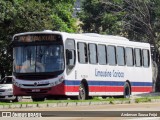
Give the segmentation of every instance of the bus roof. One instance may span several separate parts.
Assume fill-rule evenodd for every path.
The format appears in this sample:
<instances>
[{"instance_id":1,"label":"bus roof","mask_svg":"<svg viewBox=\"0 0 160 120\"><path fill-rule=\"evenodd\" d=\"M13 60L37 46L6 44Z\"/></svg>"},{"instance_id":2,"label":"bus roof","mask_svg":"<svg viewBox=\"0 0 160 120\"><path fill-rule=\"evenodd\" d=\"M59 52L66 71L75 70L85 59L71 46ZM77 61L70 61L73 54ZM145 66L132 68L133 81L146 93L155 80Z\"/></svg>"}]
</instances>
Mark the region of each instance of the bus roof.
<instances>
[{"instance_id":1,"label":"bus roof","mask_svg":"<svg viewBox=\"0 0 160 120\"><path fill-rule=\"evenodd\" d=\"M120 40L125 40L129 41L127 38L119 36L109 35L103 35L95 33L82 33L85 35L93 37L97 37L110 38Z\"/></svg>"},{"instance_id":2,"label":"bus roof","mask_svg":"<svg viewBox=\"0 0 160 120\"><path fill-rule=\"evenodd\" d=\"M150 44L148 43L138 42L133 41L129 41L127 38L119 36L109 35L103 35L95 33L70 33L57 31L45 30L43 31L31 32L27 32L16 34L12 37L14 38L16 36L30 34L40 34L44 33L45 34L58 34L63 36L61 37L65 40L67 38L69 38L79 40L91 41L95 42L99 41L98 42L100 41L101 42L109 42L115 44L113 43L118 44L132 44L138 46L136 45L140 46L145 46L150 47ZM141 45L139 44L141 43Z\"/></svg>"},{"instance_id":3,"label":"bus roof","mask_svg":"<svg viewBox=\"0 0 160 120\"><path fill-rule=\"evenodd\" d=\"M45 34L52 33L64 35L75 37L77 36L81 36L82 37L83 36L88 37L86 36L91 37L96 37L107 38L111 39L112 37L112 39L121 40L125 40L129 41L127 38L119 36L109 35L103 35L95 33L70 33L57 31L45 30L44 31L36 32L27 32L15 34L13 37L20 35L31 34L39 34L44 33Z\"/></svg>"}]
</instances>

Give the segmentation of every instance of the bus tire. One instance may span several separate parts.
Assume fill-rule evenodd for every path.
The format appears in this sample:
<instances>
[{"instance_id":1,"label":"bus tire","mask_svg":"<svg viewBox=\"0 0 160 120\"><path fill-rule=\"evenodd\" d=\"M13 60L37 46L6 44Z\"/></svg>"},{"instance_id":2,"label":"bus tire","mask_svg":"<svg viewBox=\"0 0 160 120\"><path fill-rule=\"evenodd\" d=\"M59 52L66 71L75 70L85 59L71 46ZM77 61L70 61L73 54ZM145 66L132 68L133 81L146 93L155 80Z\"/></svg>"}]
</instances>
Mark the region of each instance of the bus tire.
<instances>
[{"instance_id":1,"label":"bus tire","mask_svg":"<svg viewBox=\"0 0 160 120\"><path fill-rule=\"evenodd\" d=\"M22 102L22 96L15 96L17 97L13 100L11 101L14 102Z\"/></svg>"},{"instance_id":2,"label":"bus tire","mask_svg":"<svg viewBox=\"0 0 160 120\"><path fill-rule=\"evenodd\" d=\"M130 86L128 82L125 82L124 87L124 93L123 94L124 98L130 98L131 92Z\"/></svg>"},{"instance_id":3,"label":"bus tire","mask_svg":"<svg viewBox=\"0 0 160 120\"><path fill-rule=\"evenodd\" d=\"M79 87L79 92L78 99L81 100L86 100L88 97L88 93L86 92L88 92L86 87L84 83L81 83Z\"/></svg>"}]
</instances>

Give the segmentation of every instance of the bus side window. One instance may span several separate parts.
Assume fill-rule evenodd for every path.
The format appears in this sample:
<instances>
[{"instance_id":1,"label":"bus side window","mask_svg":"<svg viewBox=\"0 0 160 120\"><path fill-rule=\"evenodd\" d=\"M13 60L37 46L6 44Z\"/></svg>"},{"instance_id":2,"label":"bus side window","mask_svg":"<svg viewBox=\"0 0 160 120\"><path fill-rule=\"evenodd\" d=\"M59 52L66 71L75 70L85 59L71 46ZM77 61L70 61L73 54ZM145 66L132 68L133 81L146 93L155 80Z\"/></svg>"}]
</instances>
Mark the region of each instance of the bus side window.
<instances>
[{"instance_id":1,"label":"bus side window","mask_svg":"<svg viewBox=\"0 0 160 120\"><path fill-rule=\"evenodd\" d=\"M133 48L129 47L127 47L126 46L125 51L126 65L129 66L134 66L134 61L133 52Z\"/></svg>"},{"instance_id":2,"label":"bus side window","mask_svg":"<svg viewBox=\"0 0 160 120\"><path fill-rule=\"evenodd\" d=\"M92 43L90 43L89 46L89 59L91 64L97 64L98 63L97 54L97 45Z\"/></svg>"},{"instance_id":3,"label":"bus side window","mask_svg":"<svg viewBox=\"0 0 160 120\"><path fill-rule=\"evenodd\" d=\"M106 46L101 44L99 44L98 47L98 61L100 65L106 65L107 63L107 59L106 50Z\"/></svg>"},{"instance_id":4,"label":"bus side window","mask_svg":"<svg viewBox=\"0 0 160 120\"><path fill-rule=\"evenodd\" d=\"M124 66L125 64L125 54L124 47L120 46L117 46L116 50L117 58L117 64L120 66Z\"/></svg>"},{"instance_id":5,"label":"bus side window","mask_svg":"<svg viewBox=\"0 0 160 120\"><path fill-rule=\"evenodd\" d=\"M143 62L143 66L145 67L149 67L150 66L149 62L150 63L149 50L145 49L142 50Z\"/></svg>"},{"instance_id":6,"label":"bus side window","mask_svg":"<svg viewBox=\"0 0 160 120\"><path fill-rule=\"evenodd\" d=\"M74 68L76 59L75 50L75 41L72 39L67 39L65 43L65 49L66 59L67 73L68 73Z\"/></svg>"},{"instance_id":7,"label":"bus side window","mask_svg":"<svg viewBox=\"0 0 160 120\"><path fill-rule=\"evenodd\" d=\"M66 49L66 61L68 66L74 66L75 62L75 51L74 50L70 50Z\"/></svg>"},{"instance_id":8,"label":"bus side window","mask_svg":"<svg viewBox=\"0 0 160 120\"><path fill-rule=\"evenodd\" d=\"M81 42L77 43L78 59L79 63L80 63L84 64L88 62L87 49L87 44L82 42Z\"/></svg>"},{"instance_id":9,"label":"bus side window","mask_svg":"<svg viewBox=\"0 0 160 120\"><path fill-rule=\"evenodd\" d=\"M115 46L110 45L108 46L107 47L107 56L109 65L116 65L116 51Z\"/></svg>"},{"instance_id":10,"label":"bus side window","mask_svg":"<svg viewBox=\"0 0 160 120\"><path fill-rule=\"evenodd\" d=\"M135 63L136 67L141 67L142 65L142 60L141 49L137 48L134 49L135 55Z\"/></svg>"}]
</instances>

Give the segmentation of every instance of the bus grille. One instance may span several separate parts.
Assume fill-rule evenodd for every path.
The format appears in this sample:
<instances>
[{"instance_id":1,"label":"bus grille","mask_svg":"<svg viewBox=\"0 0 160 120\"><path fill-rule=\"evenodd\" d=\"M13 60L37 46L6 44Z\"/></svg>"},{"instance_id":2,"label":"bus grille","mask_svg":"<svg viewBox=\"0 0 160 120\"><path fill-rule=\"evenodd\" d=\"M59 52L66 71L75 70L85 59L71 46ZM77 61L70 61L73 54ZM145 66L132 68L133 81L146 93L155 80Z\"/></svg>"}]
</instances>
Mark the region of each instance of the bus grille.
<instances>
[{"instance_id":1,"label":"bus grille","mask_svg":"<svg viewBox=\"0 0 160 120\"><path fill-rule=\"evenodd\" d=\"M48 83L46 84L36 84L38 85L30 84L21 84L24 86L32 86L30 87L37 86L48 86L50 84Z\"/></svg>"}]
</instances>

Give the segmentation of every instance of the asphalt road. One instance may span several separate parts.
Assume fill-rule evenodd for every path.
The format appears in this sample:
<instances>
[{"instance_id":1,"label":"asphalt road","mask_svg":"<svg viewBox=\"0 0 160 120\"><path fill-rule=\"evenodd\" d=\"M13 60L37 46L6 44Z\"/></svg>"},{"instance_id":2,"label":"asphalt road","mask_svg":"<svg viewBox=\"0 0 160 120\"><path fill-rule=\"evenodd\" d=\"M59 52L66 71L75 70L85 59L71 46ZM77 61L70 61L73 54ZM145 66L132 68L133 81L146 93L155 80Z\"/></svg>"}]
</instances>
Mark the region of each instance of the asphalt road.
<instances>
[{"instance_id":1,"label":"asphalt road","mask_svg":"<svg viewBox=\"0 0 160 120\"><path fill-rule=\"evenodd\" d=\"M160 117L156 117L157 115L160 116L160 104L158 103L142 103L138 104L124 104L106 105L102 105L86 106L66 107L45 108L31 108L19 109L15 109L5 110L11 112L12 110L12 115L13 113L13 112L17 111L22 114L23 117L25 115L23 114L37 113L49 115L53 115L49 117L40 117L34 118L30 116L30 118L26 118L16 117L16 115L15 114L13 118L5 117L0 118L0 120L43 120L86 120L129 120L160 120ZM3 112L5 111L0 110ZM136 117L132 117L135 116L136 114ZM126 117L129 116L131 117Z\"/></svg>"}]
</instances>

